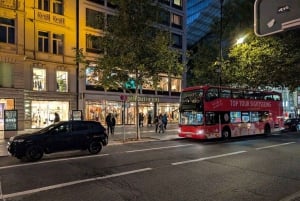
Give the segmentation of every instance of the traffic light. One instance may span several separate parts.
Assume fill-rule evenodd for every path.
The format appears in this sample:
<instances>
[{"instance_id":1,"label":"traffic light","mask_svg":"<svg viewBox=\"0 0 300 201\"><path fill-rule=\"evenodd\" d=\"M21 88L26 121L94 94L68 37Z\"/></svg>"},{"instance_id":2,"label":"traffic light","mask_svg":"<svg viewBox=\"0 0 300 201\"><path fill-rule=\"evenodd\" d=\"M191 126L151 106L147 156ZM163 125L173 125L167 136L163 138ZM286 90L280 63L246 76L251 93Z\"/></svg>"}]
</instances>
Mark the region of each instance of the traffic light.
<instances>
[{"instance_id":1,"label":"traffic light","mask_svg":"<svg viewBox=\"0 0 300 201\"><path fill-rule=\"evenodd\" d=\"M256 35L261 36L271 35L280 32L295 28L300 27L300 0L256 0L254 7L254 30Z\"/></svg>"}]
</instances>

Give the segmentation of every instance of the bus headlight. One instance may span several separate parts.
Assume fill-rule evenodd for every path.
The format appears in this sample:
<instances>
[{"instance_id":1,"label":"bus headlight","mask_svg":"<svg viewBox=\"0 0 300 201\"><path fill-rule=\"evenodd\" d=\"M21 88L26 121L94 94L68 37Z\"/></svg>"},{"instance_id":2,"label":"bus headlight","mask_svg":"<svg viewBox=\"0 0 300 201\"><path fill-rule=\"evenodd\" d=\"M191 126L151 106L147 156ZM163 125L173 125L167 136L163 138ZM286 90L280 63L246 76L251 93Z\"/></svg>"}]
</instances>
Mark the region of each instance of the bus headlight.
<instances>
[{"instance_id":1,"label":"bus headlight","mask_svg":"<svg viewBox=\"0 0 300 201\"><path fill-rule=\"evenodd\" d=\"M197 130L196 134L199 135L203 135L204 134L204 130L202 129L198 129L200 130Z\"/></svg>"}]
</instances>

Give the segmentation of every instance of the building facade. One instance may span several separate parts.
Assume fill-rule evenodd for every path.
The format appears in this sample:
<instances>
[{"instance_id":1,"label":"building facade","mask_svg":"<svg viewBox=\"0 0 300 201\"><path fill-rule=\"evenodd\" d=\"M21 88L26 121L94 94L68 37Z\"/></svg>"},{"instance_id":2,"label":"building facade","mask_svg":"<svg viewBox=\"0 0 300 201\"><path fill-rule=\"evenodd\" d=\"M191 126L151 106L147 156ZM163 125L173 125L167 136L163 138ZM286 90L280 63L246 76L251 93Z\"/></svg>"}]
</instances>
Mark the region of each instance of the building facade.
<instances>
[{"instance_id":1,"label":"building facade","mask_svg":"<svg viewBox=\"0 0 300 201\"><path fill-rule=\"evenodd\" d=\"M5 110L17 110L17 130L21 130L33 128L42 128L54 122L54 112L59 114L61 120L68 120L73 118L72 113L79 110L83 119L100 121L104 124L104 117L110 112L114 113L117 118L117 123L135 124L135 96L126 93L127 101L123 102L120 97L124 93L116 91L105 91L93 84L93 79L97 79L93 72L93 65L87 67L83 72L79 70L84 66L76 63L75 50L82 48L86 57L92 61L99 56L96 45L90 40L90 36L101 37L102 27L93 23L89 20L97 15L106 18L115 13L115 7L106 0L76 0L76 2L63 0L12 0L8 1L0 1L0 138L4 138L5 122ZM160 113L167 113L170 121L177 121L179 94L182 83L181 77L167 77L162 75L162 81L159 85L160 90L156 92L147 86L143 86L139 99L139 112L145 116L145 122L149 114L153 116ZM185 21L185 0L159 0L166 9L166 20L163 27L171 31L174 42L174 48L180 49L185 56L186 46ZM124 112L125 118L123 122L121 117Z\"/></svg>"}]
</instances>

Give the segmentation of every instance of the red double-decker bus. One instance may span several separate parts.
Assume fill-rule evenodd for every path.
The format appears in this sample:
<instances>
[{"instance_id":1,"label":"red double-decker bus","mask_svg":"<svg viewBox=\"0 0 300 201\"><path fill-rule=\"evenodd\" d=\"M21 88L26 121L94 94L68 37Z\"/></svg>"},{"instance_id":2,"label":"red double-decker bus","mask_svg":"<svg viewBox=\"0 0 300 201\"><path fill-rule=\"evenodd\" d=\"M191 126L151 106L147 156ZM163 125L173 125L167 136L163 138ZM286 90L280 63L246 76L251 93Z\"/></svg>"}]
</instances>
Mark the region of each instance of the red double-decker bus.
<instances>
[{"instance_id":1,"label":"red double-decker bus","mask_svg":"<svg viewBox=\"0 0 300 201\"><path fill-rule=\"evenodd\" d=\"M179 125L179 137L202 139L221 138L225 139L233 137L262 134L269 134L274 131L279 131L283 124L283 110L281 93L273 91L261 91L213 86L193 86L195 87L184 88L181 94L179 112L180 112Z\"/></svg>"}]
</instances>

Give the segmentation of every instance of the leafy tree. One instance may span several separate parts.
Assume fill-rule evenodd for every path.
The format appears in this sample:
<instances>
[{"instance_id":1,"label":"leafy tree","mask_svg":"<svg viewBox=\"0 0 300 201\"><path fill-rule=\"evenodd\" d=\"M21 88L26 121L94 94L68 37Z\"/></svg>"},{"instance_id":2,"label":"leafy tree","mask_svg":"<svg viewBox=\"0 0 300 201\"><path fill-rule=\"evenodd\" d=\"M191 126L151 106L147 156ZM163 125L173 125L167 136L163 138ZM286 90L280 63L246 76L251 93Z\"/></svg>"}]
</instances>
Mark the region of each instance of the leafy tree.
<instances>
[{"instance_id":1,"label":"leafy tree","mask_svg":"<svg viewBox=\"0 0 300 201\"><path fill-rule=\"evenodd\" d=\"M293 89L299 85L299 79L296 75L300 74L300 39L299 30L294 30L271 36L263 37L258 37L253 34L253 12L248 12L253 9L253 2L245 0L233 0L227 2L224 6L223 19L222 47L223 55L221 76L223 85L234 85L250 87L254 88L258 87L283 85ZM218 74L213 72L214 65L214 61L220 61L220 51L216 51L220 42L218 39L220 32L220 20L218 16L214 21L209 37L203 38L197 47L198 52L193 55L193 59L190 63L192 67L190 72L194 78L192 84L200 80L205 82L200 84L212 83L216 85ZM247 36L246 41L242 44L236 45L236 39L241 36Z\"/></svg>"},{"instance_id":2,"label":"leafy tree","mask_svg":"<svg viewBox=\"0 0 300 201\"><path fill-rule=\"evenodd\" d=\"M135 91L137 98L139 91L139 87L146 82L150 82L155 90L161 74L177 76L182 74L184 65L180 61L181 55L177 50L170 48L172 45L171 34L160 26L162 9L159 5L151 0L112 0L109 2L117 6L117 10L116 15L110 16L107 20L107 25L102 38L98 39L100 44L103 49L104 53L97 58L95 71L102 77L97 84L107 89L114 89L123 88L125 91L125 83L130 79L134 79L136 88ZM136 105L136 115L138 118L138 102ZM139 139L138 128L137 130L137 135Z\"/></svg>"}]
</instances>

